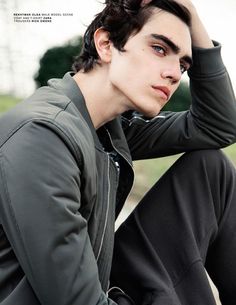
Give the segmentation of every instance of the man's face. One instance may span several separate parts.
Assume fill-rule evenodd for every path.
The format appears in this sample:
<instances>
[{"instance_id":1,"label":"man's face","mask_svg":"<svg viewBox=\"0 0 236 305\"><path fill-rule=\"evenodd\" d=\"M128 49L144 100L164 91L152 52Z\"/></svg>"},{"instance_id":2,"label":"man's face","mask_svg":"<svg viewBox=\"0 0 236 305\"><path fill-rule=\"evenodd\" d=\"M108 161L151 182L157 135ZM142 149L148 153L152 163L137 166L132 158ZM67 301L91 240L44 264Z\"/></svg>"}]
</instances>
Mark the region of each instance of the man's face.
<instances>
[{"instance_id":1,"label":"man's face","mask_svg":"<svg viewBox=\"0 0 236 305\"><path fill-rule=\"evenodd\" d=\"M188 69L191 64L191 38L188 26L175 16L162 10L154 9L153 15L138 34L130 37L124 48L127 52L120 52L112 46L112 56L109 68L109 75L111 83L126 100L130 109L134 109L149 117L157 115L170 98L179 85L183 71Z\"/></svg>"}]
</instances>

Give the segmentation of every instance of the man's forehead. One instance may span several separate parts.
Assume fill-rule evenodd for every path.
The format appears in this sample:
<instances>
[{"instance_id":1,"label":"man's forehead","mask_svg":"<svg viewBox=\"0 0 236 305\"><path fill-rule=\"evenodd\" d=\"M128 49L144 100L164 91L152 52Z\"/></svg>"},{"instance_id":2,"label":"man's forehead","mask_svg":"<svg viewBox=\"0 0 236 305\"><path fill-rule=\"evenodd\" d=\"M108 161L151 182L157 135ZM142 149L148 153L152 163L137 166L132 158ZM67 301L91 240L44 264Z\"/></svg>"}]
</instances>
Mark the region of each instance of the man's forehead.
<instances>
[{"instance_id":1,"label":"man's forehead","mask_svg":"<svg viewBox=\"0 0 236 305\"><path fill-rule=\"evenodd\" d=\"M142 30L146 31L150 33L154 32L164 32L161 34L168 36L171 40L173 36L173 38L176 39L180 38L187 41L188 40L191 45L191 40L190 29L188 25L178 17L164 10L157 8L155 8L151 16L144 25Z\"/></svg>"}]
</instances>

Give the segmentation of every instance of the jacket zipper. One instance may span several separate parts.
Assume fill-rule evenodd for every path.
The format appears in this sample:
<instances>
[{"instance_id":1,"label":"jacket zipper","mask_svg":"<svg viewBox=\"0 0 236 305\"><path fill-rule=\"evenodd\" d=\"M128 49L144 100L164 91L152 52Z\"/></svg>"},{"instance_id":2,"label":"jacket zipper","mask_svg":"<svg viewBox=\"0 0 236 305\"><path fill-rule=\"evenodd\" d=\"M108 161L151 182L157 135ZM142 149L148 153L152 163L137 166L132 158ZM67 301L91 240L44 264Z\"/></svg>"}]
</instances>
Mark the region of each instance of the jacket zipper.
<instances>
[{"instance_id":1,"label":"jacket zipper","mask_svg":"<svg viewBox=\"0 0 236 305\"><path fill-rule=\"evenodd\" d=\"M128 119L124 117L121 118L128 123L130 127L132 125L134 121L139 120L145 123L151 123L157 119L164 119L167 117L164 115L158 115L150 119L146 119L138 115L134 115L131 119Z\"/></svg>"},{"instance_id":2,"label":"jacket zipper","mask_svg":"<svg viewBox=\"0 0 236 305\"><path fill-rule=\"evenodd\" d=\"M133 167L131 163L129 161L123 154L119 152L113 144L113 142L110 134L108 130L106 129L107 132L112 146L115 151L124 158L129 165L133 173L133 177L134 176L134 172ZM132 185L129 192L127 196L128 197L131 192L134 182L134 181L133 179Z\"/></svg>"},{"instance_id":3,"label":"jacket zipper","mask_svg":"<svg viewBox=\"0 0 236 305\"><path fill-rule=\"evenodd\" d=\"M101 241L98 253L96 259L97 260L99 259L101 252L103 244L105 234L107 225L108 217L109 208L110 202L110 159L109 154L107 154L108 164L108 197L106 213L105 222L102 235ZM129 165L134 175L134 172L131 164L127 158L114 147L111 136L108 130L106 129L107 132L110 139L111 144L114 150L120 155L124 158ZM128 195L130 194L132 187L131 187L130 191Z\"/></svg>"},{"instance_id":4,"label":"jacket zipper","mask_svg":"<svg viewBox=\"0 0 236 305\"><path fill-rule=\"evenodd\" d=\"M106 129L107 132L112 146L114 150L126 160L126 161L130 166L133 172L133 168L132 165L129 161L123 154L119 152L113 144L113 142L110 134L108 130Z\"/></svg>"},{"instance_id":5,"label":"jacket zipper","mask_svg":"<svg viewBox=\"0 0 236 305\"><path fill-rule=\"evenodd\" d=\"M99 249L96 260L98 260L100 256L103 244L105 234L107 225L108 217L109 208L110 204L110 158L108 154L107 153L108 167L108 173L107 171L108 177L108 193L107 206L105 220L104 227L102 233L101 241Z\"/></svg>"}]
</instances>

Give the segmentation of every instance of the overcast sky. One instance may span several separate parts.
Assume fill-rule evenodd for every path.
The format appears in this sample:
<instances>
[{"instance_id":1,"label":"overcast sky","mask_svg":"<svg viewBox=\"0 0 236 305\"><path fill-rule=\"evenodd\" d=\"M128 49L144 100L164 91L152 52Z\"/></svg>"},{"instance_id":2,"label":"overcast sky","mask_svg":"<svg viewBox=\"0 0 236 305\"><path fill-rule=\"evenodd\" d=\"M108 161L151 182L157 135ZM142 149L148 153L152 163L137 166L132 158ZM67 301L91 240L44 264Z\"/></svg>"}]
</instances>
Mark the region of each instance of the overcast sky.
<instances>
[{"instance_id":1,"label":"overcast sky","mask_svg":"<svg viewBox=\"0 0 236 305\"><path fill-rule=\"evenodd\" d=\"M21 96L26 96L32 93L34 88L33 76L38 68L38 62L43 53L50 47L60 45L76 35L83 34L86 28L96 13L102 9L104 1L92 0L0 0L0 68L1 74L0 91L5 92L12 91ZM223 59L230 73L234 88L236 89L236 65L235 54L236 44L235 40L236 18L236 0L192 0L197 8L202 19L207 28L212 39L220 41L223 45L222 52ZM70 16L53 16L52 23L24 23L14 22L14 13L37 14L70 14Z\"/></svg>"}]
</instances>

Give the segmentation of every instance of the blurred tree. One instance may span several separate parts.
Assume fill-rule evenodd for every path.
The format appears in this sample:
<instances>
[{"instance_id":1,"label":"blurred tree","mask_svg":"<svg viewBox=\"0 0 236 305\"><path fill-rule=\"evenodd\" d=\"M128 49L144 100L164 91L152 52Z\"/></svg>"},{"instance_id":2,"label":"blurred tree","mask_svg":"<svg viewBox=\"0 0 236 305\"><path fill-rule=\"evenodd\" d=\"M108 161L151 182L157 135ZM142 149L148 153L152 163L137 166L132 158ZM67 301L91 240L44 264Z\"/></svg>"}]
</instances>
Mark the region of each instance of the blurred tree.
<instances>
[{"instance_id":1,"label":"blurred tree","mask_svg":"<svg viewBox=\"0 0 236 305\"><path fill-rule=\"evenodd\" d=\"M66 72L70 71L72 66L74 57L79 54L82 47L82 37L77 37L67 42L65 45L58 47L54 47L47 50L44 54L40 60L40 66L38 71L34 77L37 87L41 87L42 86L47 85L47 81L51 78L61 78Z\"/></svg>"},{"instance_id":2,"label":"blurred tree","mask_svg":"<svg viewBox=\"0 0 236 305\"><path fill-rule=\"evenodd\" d=\"M165 106L163 109L163 110L168 111L173 111L177 112L189 109L191 102L191 97L188 83L183 81L182 81L179 87L173 95L170 100Z\"/></svg>"}]
</instances>

